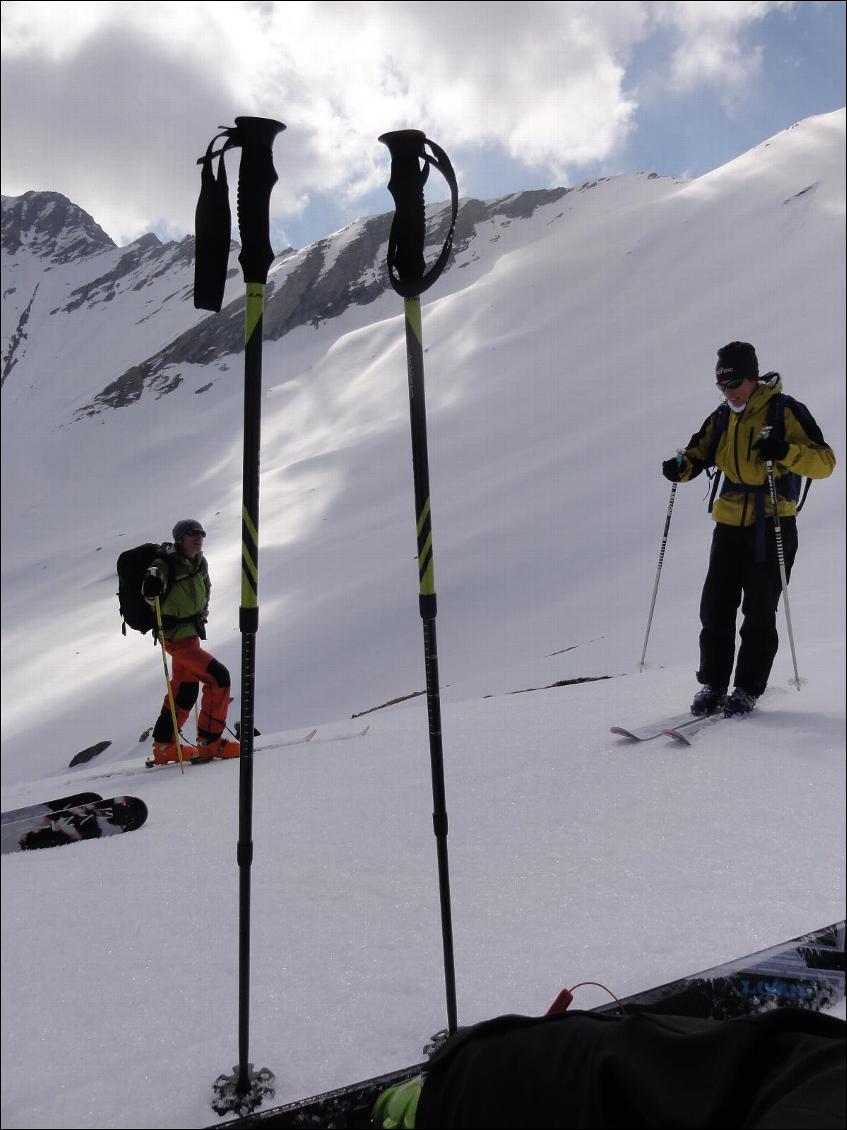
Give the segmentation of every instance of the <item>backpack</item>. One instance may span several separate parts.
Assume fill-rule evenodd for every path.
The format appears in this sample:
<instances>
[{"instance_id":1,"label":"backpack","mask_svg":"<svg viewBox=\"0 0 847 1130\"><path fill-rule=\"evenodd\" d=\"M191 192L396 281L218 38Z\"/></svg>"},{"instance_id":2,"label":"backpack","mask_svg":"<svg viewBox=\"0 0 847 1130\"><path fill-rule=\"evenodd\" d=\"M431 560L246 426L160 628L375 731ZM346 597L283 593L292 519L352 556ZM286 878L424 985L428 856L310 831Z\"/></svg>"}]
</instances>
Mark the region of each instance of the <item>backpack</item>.
<instances>
[{"instance_id":1,"label":"backpack","mask_svg":"<svg viewBox=\"0 0 847 1130\"><path fill-rule=\"evenodd\" d=\"M708 475L712 481L708 509L711 514L721 478L721 471L716 466L715 461L719 442L728 425L730 410L728 404L724 403L715 410L712 417L715 423L711 444L704 464ZM785 429L784 416L786 404L796 410L798 403L791 397L781 393L772 397L768 405L767 424L774 436L784 440ZM801 495L801 476L791 472L777 480L777 492L782 496L798 503L795 512L800 513L813 480L807 479ZM724 490L732 490L734 484L725 479Z\"/></svg>"},{"instance_id":2,"label":"backpack","mask_svg":"<svg viewBox=\"0 0 847 1130\"><path fill-rule=\"evenodd\" d=\"M155 613L142 594L141 588L147 570L152 562L158 557L165 557L162 546L154 543L145 543L121 553L117 560L119 612L122 618L122 634L126 635L127 625L134 630L144 634L155 628Z\"/></svg>"}]
</instances>

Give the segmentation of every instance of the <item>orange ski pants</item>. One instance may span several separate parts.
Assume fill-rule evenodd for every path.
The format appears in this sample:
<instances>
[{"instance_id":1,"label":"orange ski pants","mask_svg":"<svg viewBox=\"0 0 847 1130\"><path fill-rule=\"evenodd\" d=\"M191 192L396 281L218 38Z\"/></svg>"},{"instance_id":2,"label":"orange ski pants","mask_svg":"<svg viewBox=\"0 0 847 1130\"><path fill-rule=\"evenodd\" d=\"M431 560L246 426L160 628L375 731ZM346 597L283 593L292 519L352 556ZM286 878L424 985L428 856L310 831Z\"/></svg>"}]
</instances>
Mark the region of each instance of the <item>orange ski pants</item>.
<instances>
[{"instance_id":1,"label":"orange ski pants","mask_svg":"<svg viewBox=\"0 0 847 1130\"><path fill-rule=\"evenodd\" d=\"M198 726L198 737L207 740L219 737L225 728L230 698L230 675L228 669L210 653L201 648L199 637L166 641L165 649L172 659L171 686L179 729L185 725L197 700L201 682L203 687ZM153 733L153 741L171 742L175 740L169 702L166 694Z\"/></svg>"}]
</instances>

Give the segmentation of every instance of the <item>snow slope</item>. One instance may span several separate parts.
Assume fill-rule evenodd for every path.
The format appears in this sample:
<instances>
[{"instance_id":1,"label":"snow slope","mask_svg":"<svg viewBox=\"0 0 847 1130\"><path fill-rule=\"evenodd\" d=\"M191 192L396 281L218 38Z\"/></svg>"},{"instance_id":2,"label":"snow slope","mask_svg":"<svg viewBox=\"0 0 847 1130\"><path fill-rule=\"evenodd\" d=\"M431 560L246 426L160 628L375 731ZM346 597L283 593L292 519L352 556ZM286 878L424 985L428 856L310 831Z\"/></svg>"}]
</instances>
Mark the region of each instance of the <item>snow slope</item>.
<instances>
[{"instance_id":1,"label":"snow slope","mask_svg":"<svg viewBox=\"0 0 847 1130\"><path fill-rule=\"evenodd\" d=\"M714 408L714 351L736 337L756 343L762 368L781 370L787 391L809 405L839 457L844 446L844 111L806 121L694 183L626 176L574 191L520 225L489 225L424 301L424 328L445 756L460 1023L508 1011L542 1012L563 985L598 979L621 995L760 948L844 917L844 493L842 473L812 487L790 597L804 689L789 689L790 655L785 642L755 720L721 723L688 751L661 741L634 748L607 733L611 723L637 724L684 707L694 686L698 600L711 531L699 482L678 492L645 673L637 672L669 490L658 468ZM144 638L119 635L113 561L126 546L166 534L186 513L204 520L214 587L209 645L237 676L241 423L237 357L208 398L193 395L211 376L200 365L173 394L67 425L55 380L4 388L3 809L85 787L141 795L151 808L146 827L122 838L3 860L3 1126L187 1127L211 1124L210 1083L237 1060L237 765L136 772L162 692L161 658ZM317 725L315 740L256 752L252 1061L276 1072L281 1102L419 1059L423 1041L445 1023L425 704L420 697L353 721L350 715L423 689L401 304L388 295L314 328L300 328L265 348L257 701L258 745L292 741ZM66 769L75 751L106 737L114 746L86 767ZM67 407L91 392L69 349ZM582 676L596 681L528 692ZM603 999L581 989L583 1008Z\"/></svg>"}]
</instances>

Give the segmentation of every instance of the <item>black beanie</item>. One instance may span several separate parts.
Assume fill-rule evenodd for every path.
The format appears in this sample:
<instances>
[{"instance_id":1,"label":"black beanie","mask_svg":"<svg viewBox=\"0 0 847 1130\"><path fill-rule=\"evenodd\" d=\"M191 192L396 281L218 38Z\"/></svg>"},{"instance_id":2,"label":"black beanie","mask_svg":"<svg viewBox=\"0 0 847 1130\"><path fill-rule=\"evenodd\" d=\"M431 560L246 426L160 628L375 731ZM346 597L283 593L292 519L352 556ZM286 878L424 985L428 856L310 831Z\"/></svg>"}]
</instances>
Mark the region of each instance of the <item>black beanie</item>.
<instances>
[{"instance_id":1,"label":"black beanie","mask_svg":"<svg viewBox=\"0 0 847 1130\"><path fill-rule=\"evenodd\" d=\"M754 347L750 343L736 341L728 344L718 350L718 359L716 367L716 377L718 381L723 381L741 378L758 380L759 372L757 357Z\"/></svg>"}]
</instances>

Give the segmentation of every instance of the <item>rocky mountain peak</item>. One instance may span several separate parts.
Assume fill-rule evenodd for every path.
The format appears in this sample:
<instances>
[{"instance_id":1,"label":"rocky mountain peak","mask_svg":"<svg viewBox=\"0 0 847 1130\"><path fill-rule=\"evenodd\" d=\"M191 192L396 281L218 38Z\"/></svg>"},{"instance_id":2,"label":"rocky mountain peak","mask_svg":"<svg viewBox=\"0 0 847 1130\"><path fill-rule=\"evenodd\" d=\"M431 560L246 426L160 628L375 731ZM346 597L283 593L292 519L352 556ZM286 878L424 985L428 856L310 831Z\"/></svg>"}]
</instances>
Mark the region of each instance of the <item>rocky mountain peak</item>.
<instances>
[{"instance_id":1,"label":"rocky mountain peak","mask_svg":"<svg viewBox=\"0 0 847 1130\"><path fill-rule=\"evenodd\" d=\"M23 249L56 265L87 258L104 250L113 249L117 246L88 213L60 193L53 192L29 191L18 197L2 197L2 249L5 255L13 256Z\"/></svg>"}]
</instances>

